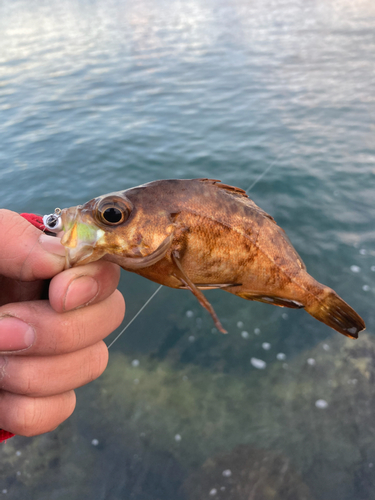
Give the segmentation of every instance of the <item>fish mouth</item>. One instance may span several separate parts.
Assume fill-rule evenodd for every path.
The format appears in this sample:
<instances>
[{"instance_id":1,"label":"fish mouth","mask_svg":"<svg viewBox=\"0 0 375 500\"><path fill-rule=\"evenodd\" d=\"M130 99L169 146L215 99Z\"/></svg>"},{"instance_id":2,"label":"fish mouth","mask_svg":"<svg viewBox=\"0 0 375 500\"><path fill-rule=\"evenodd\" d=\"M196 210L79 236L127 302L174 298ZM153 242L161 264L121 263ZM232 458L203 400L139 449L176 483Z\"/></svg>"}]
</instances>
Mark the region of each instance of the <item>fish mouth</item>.
<instances>
[{"instance_id":1,"label":"fish mouth","mask_svg":"<svg viewBox=\"0 0 375 500\"><path fill-rule=\"evenodd\" d=\"M89 216L83 213L81 206L76 206L62 211L61 217L64 234L61 240L62 245L65 247L65 267L66 269L98 260L103 256L105 252L97 247L97 243L105 236L105 232L97 226Z\"/></svg>"}]
</instances>

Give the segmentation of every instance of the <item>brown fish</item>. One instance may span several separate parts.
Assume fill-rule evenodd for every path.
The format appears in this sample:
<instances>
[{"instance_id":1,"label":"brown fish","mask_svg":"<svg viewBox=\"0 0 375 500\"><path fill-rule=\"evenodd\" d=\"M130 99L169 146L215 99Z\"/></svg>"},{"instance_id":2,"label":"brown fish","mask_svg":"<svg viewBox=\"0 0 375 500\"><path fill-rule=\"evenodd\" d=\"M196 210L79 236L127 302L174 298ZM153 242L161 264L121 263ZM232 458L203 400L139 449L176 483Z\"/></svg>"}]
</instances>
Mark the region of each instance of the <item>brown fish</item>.
<instances>
[{"instance_id":1,"label":"brown fish","mask_svg":"<svg viewBox=\"0 0 375 500\"><path fill-rule=\"evenodd\" d=\"M253 202L242 189L223 184L219 180L207 179L165 180L152 182L138 187L101 196L90 201L83 205L62 210L61 218L64 234L62 241L67 250L66 260L68 267L84 264L102 258L117 263L126 270L134 272L160 284L174 288L189 289L210 313L218 329L225 332L211 305L205 297L201 290L218 288L243 298L289 308L303 308L315 318L348 337L357 338L359 332L366 327L362 318L330 288L319 283L307 273L305 266L284 232L273 219Z\"/></svg>"}]
</instances>

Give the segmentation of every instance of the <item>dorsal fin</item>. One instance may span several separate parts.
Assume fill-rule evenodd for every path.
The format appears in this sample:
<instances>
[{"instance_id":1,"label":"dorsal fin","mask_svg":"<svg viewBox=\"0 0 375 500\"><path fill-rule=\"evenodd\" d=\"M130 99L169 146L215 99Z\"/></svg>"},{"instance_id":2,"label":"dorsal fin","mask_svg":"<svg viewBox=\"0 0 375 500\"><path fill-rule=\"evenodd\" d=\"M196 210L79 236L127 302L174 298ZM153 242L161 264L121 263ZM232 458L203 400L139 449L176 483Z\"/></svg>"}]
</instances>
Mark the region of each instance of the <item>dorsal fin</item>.
<instances>
[{"instance_id":1,"label":"dorsal fin","mask_svg":"<svg viewBox=\"0 0 375 500\"><path fill-rule=\"evenodd\" d=\"M232 194L240 196L248 200L246 203L250 204L252 208L266 217L276 224L276 222L272 216L267 213L259 207L250 199L245 191L240 188L221 183L221 181L216 179L200 178L202 179L195 179L202 182L207 182L213 184L217 187L225 190Z\"/></svg>"},{"instance_id":2,"label":"dorsal fin","mask_svg":"<svg viewBox=\"0 0 375 500\"><path fill-rule=\"evenodd\" d=\"M196 179L203 182L207 182L211 183L215 185L219 188L224 189L228 191L232 194L236 194L248 198L247 194L243 189L225 184L221 183L221 181L216 179L213 179L204 178L200 179Z\"/></svg>"}]
</instances>

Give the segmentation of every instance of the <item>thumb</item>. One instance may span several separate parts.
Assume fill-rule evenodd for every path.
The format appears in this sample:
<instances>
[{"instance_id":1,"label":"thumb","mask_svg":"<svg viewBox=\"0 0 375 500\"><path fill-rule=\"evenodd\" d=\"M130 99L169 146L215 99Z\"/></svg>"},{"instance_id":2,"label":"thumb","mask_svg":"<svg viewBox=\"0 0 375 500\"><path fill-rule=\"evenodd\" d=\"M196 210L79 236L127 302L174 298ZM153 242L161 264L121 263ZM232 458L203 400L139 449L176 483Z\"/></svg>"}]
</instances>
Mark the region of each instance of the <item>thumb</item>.
<instances>
[{"instance_id":1,"label":"thumb","mask_svg":"<svg viewBox=\"0 0 375 500\"><path fill-rule=\"evenodd\" d=\"M18 214L4 209L0 209L0 275L23 281L31 281L39 279L47 279L53 277L64 269L65 261L64 257L65 253L65 249L60 243L60 239L55 237L45 235L35 227Z\"/></svg>"}]
</instances>

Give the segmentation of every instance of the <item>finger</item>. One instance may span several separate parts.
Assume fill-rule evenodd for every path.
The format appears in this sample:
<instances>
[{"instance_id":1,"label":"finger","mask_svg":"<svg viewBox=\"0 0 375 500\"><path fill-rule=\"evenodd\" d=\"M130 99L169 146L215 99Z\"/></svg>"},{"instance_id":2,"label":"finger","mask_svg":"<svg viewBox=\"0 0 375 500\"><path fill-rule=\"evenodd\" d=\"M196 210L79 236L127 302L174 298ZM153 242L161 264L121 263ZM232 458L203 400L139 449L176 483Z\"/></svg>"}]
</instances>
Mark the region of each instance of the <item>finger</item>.
<instances>
[{"instance_id":1,"label":"finger","mask_svg":"<svg viewBox=\"0 0 375 500\"><path fill-rule=\"evenodd\" d=\"M111 296L102 301L80 309L60 314L55 312L47 301L26 302L9 304L0 308L0 345L2 351L10 351L14 354L28 355L56 355L76 351L97 343L108 335L121 324L124 315L125 307L124 299L117 289Z\"/></svg>"},{"instance_id":2,"label":"finger","mask_svg":"<svg viewBox=\"0 0 375 500\"><path fill-rule=\"evenodd\" d=\"M36 300L40 299L47 285L47 281L43 280L31 281L22 281L16 280L2 276L0 276L0 306L6 304L14 302L19 302L29 300Z\"/></svg>"},{"instance_id":3,"label":"finger","mask_svg":"<svg viewBox=\"0 0 375 500\"><path fill-rule=\"evenodd\" d=\"M11 278L23 281L32 281L38 279L47 279L52 277L64 269L65 263L64 255L65 253L64 247L59 243L59 239L44 234L18 214L8 210L0 209L0 230L2 235L7 235L2 240L0 244L0 274Z\"/></svg>"},{"instance_id":4,"label":"finger","mask_svg":"<svg viewBox=\"0 0 375 500\"><path fill-rule=\"evenodd\" d=\"M113 293L118 284L120 276L120 267L110 262L98 261L79 267L69 269L59 274L52 279L49 290L49 297L52 308L58 312L62 312L72 310L78 307L99 302L105 299Z\"/></svg>"},{"instance_id":5,"label":"finger","mask_svg":"<svg viewBox=\"0 0 375 500\"><path fill-rule=\"evenodd\" d=\"M15 434L25 436L33 436L51 431L70 416L74 410L76 401L74 390L61 394L40 398L36 398L14 394L4 391L0 391L0 428L4 429Z\"/></svg>"},{"instance_id":6,"label":"finger","mask_svg":"<svg viewBox=\"0 0 375 500\"><path fill-rule=\"evenodd\" d=\"M92 346L72 353L55 356L47 356L43 357L37 356L24 357L16 356L8 356L0 357L0 388L8 392L35 397L43 397L63 393L86 384L99 377L106 368L108 361L108 350L106 344L101 341Z\"/></svg>"}]
</instances>

